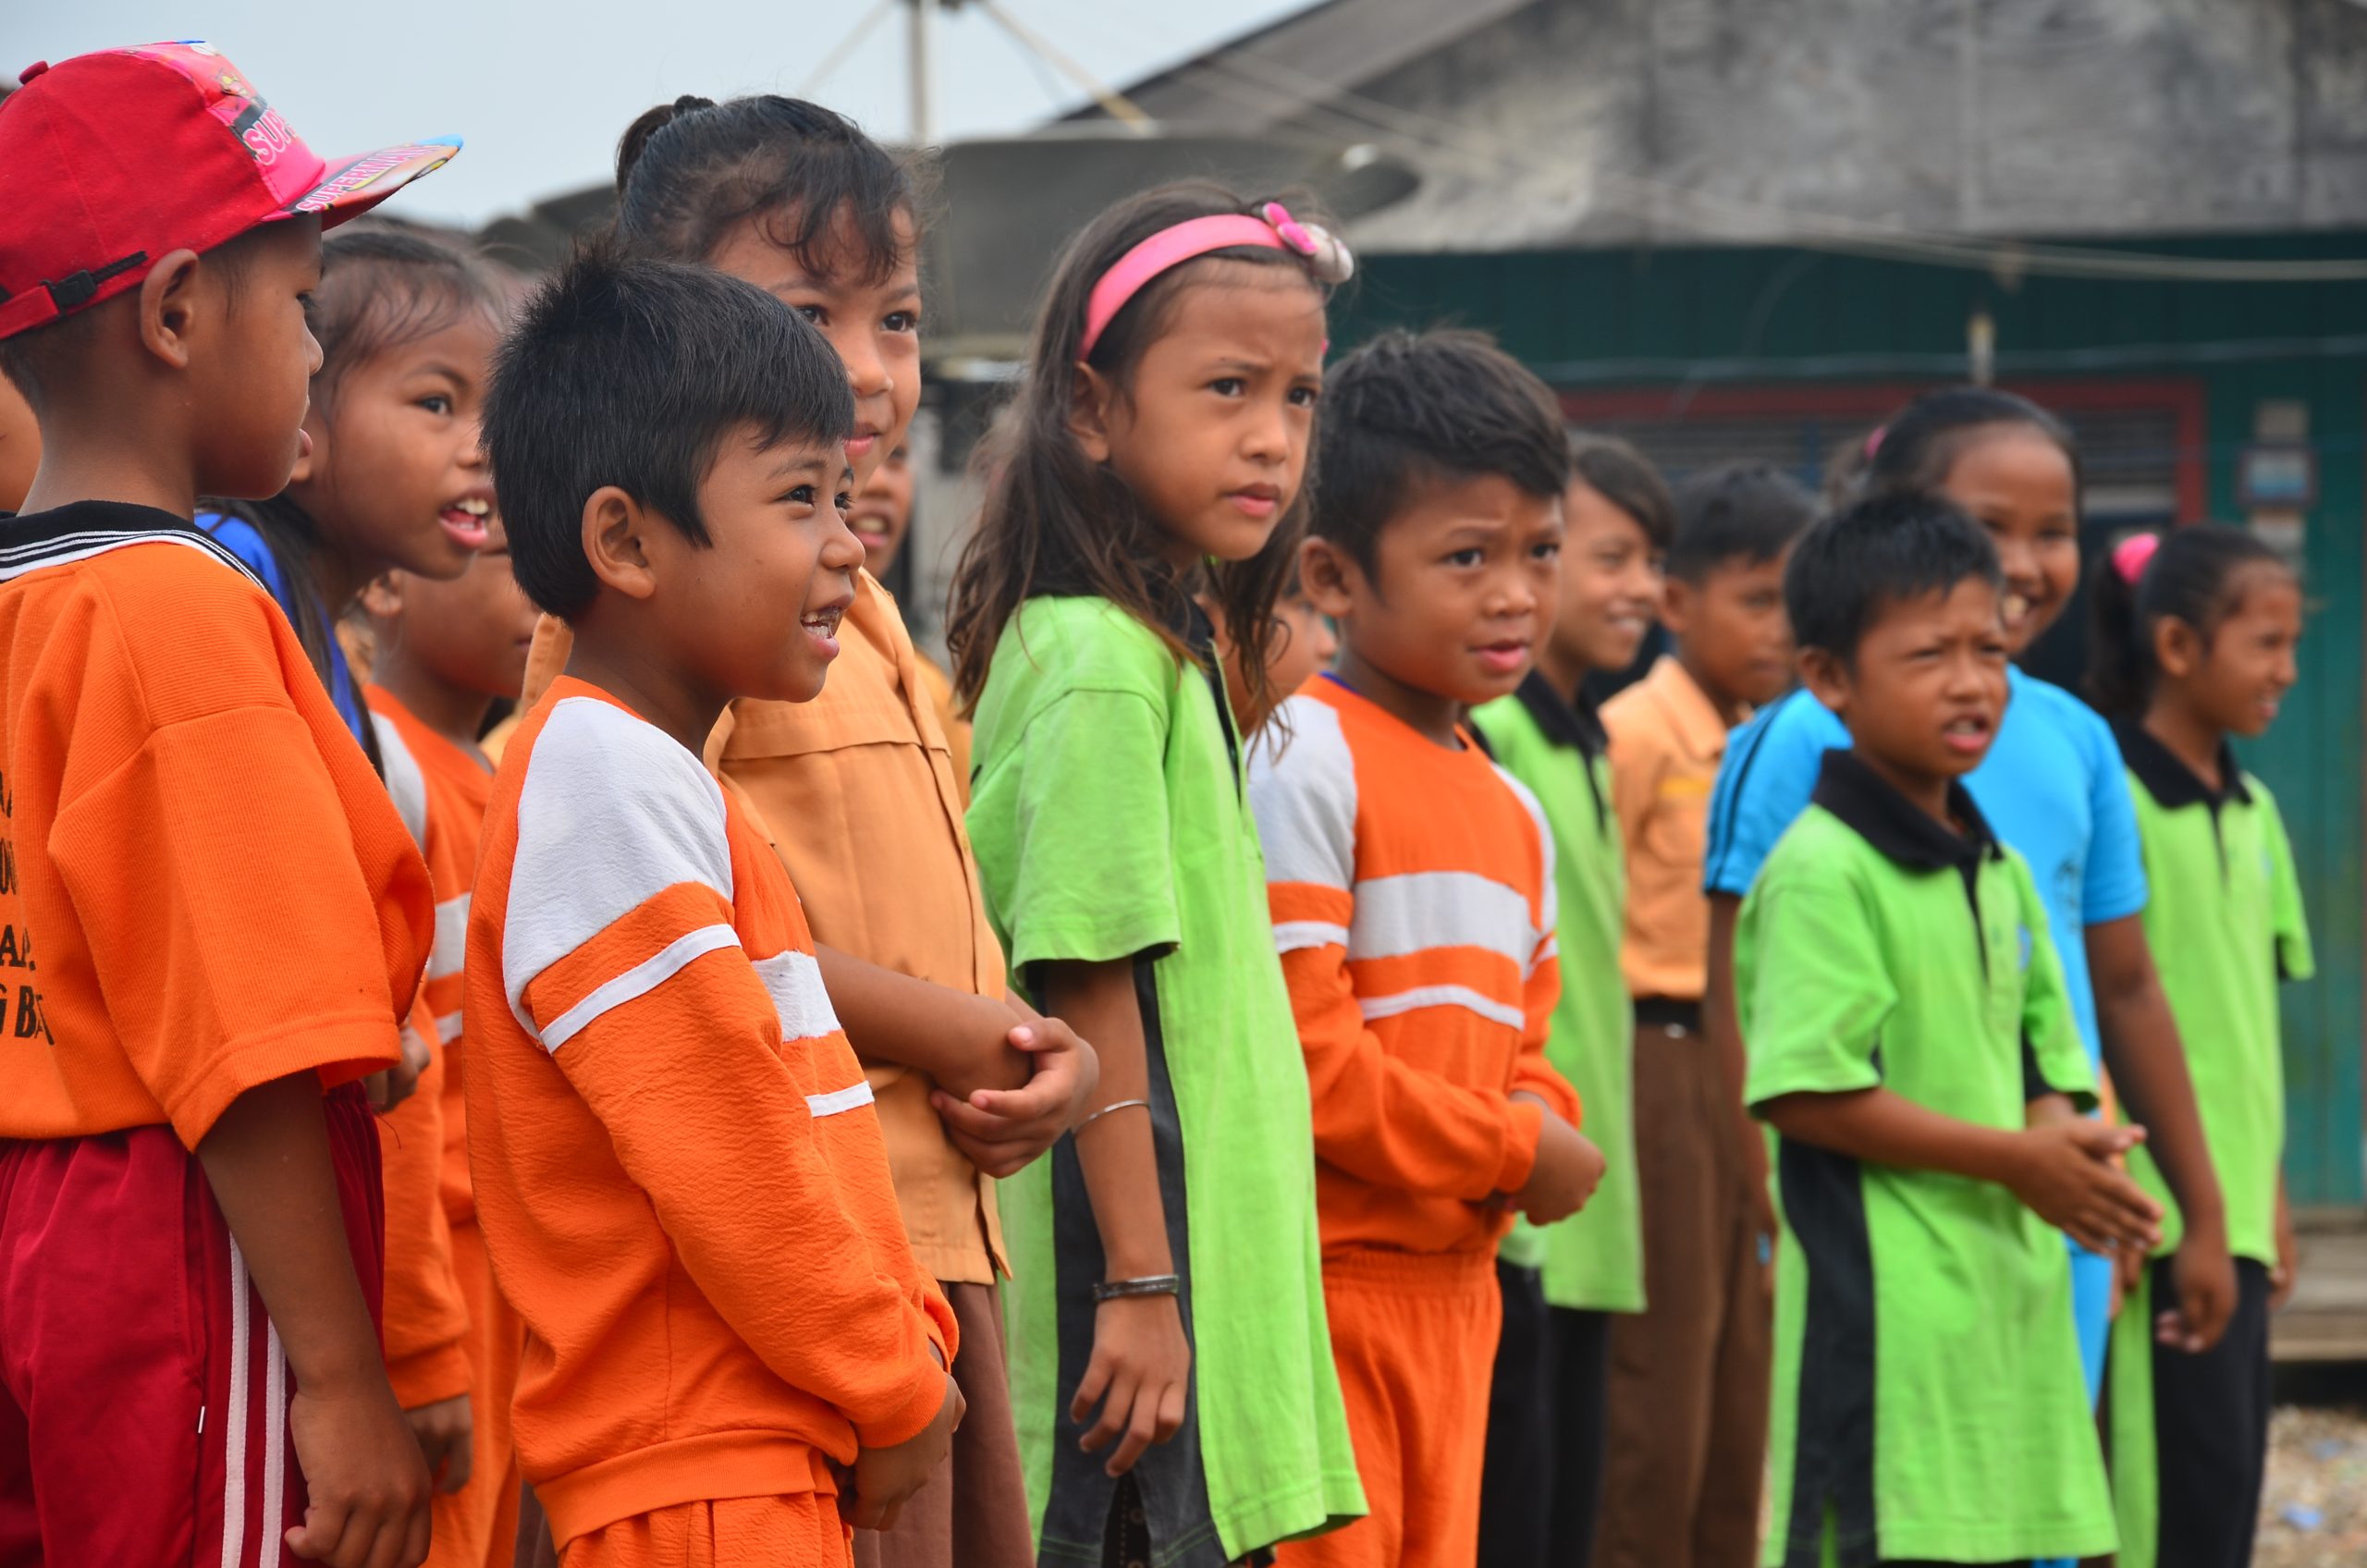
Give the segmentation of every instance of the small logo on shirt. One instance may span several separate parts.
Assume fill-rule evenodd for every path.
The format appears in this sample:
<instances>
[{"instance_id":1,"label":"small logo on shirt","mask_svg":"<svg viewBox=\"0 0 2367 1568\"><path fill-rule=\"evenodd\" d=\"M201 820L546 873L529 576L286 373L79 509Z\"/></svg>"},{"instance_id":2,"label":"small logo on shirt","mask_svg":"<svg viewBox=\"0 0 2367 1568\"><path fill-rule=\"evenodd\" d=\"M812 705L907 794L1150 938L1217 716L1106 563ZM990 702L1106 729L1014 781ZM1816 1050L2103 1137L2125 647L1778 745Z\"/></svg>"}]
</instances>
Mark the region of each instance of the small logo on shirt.
<instances>
[{"instance_id":1,"label":"small logo on shirt","mask_svg":"<svg viewBox=\"0 0 2367 1568\"><path fill-rule=\"evenodd\" d=\"M2017 927L2019 966L2024 972L2028 971L2032 958L2034 942L2031 930L2025 925Z\"/></svg>"}]
</instances>

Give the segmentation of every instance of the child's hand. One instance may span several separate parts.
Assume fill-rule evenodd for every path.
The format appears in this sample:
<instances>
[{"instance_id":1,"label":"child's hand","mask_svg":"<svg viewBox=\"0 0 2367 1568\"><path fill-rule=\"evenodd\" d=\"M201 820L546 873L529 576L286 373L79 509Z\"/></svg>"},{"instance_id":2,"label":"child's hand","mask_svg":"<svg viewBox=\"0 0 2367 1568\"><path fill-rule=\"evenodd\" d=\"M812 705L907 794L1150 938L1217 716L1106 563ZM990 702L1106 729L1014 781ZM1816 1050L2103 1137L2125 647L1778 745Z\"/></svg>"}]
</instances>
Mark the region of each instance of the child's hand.
<instances>
[{"instance_id":1,"label":"child's hand","mask_svg":"<svg viewBox=\"0 0 2367 1568\"><path fill-rule=\"evenodd\" d=\"M2160 1241L2161 1207L2113 1160L2144 1139L2143 1128L2116 1127L2081 1118L2030 1127L2017 1136L2016 1165L2004 1182L2028 1208L2091 1251L2109 1254L2125 1245L2148 1254Z\"/></svg>"},{"instance_id":2,"label":"child's hand","mask_svg":"<svg viewBox=\"0 0 2367 1568\"><path fill-rule=\"evenodd\" d=\"M2156 1314L2157 1341L2196 1354L2211 1349L2220 1340L2236 1309L2238 1294L2237 1274L2223 1229L2207 1234L2190 1225L2172 1262L2178 1301L2162 1304Z\"/></svg>"},{"instance_id":3,"label":"child's hand","mask_svg":"<svg viewBox=\"0 0 2367 1568\"><path fill-rule=\"evenodd\" d=\"M1600 1150L1568 1122L1549 1109L1543 1114L1536 1159L1528 1182L1512 1196L1512 1205L1537 1225L1551 1224L1578 1211L1590 1198L1606 1170L1606 1160Z\"/></svg>"},{"instance_id":4,"label":"child's hand","mask_svg":"<svg viewBox=\"0 0 2367 1568\"><path fill-rule=\"evenodd\" d=\"M334 1568L419 1568L429 1547L432 1482L420 1448L384 1380L357 1379L354 1387L299 1388L291 1400L289 1420L296 1458L308 1486L309 1502L302 1523L286 1532L287 1547L301 1561L328 1562Z\"/></svg>"},{"instance_id":5,"label":"child's hand","mask_svg":"<svg viewBox=\"0 0 2367 1568\"><path fill-rule=\"evenodd\" d=\"M1071 1420L1082 1425L1098 1403L1101 1415L1079 1444L1089 1454L1117 1439L1118 1446L1105 1468L1113 1478L1128 1472L1150 1444L1170 1440L1181 1427L1185 1412L1193 1352L1182 1328L1178 1300L1172 1294L1117 1298L1098 1305L1092 1357L1071 1406Z\"/></svg>"},{"instance_id":6,"label":"child's hand","mask_svg":"<svg viewBox=\"0 0 2367 1568\"><path fill-rule=\"evenodd\" d=\"M470 1399L464 1394L406 1410L405 1415L439 1490L448 1494L459 1492L469 1481L472 1467L472 1421Z\"/></svg>"},{"instance_id":7,"label":"child's hand","mask_svg":"<svg viewBox=\"0 0 2367 1568\"><path fill-rule=\"evenodd\" d=\"M2108 1319L2116 1319L2128 1301L2136 1291L2150 1262L2148 1255L2134 1247L2123 1247L2111 1254L2112 1280L2107 1316Z\"/></svg>"},{"instance_id":8,"label":"child's hand","mask_svg":"<svg viewBox=\"0 0 2367 1568\"><path fill-rule=\"evenodd\" d=\"M2278 1257L2276 1267L2271 1271L2269 1306L2272 1312L2280 1311L2289 1300L2297 1284L2300 1256L2298 1238L2284 1184L2280 1178L2275 1213L2275 1236Z\"/></svg>"},{"instance_id":9,"label":"child's hand","mask_svg":"<svg viewBox=\"0 0 2367 1568\"><path fill-rule=\"evenodd\" d=\"M976 1089L964 1101L938 1089L931 1099L953 1145L981 1170L997 1179L1011 1176L1037 1158L1073 1124L1098 1084L1098 1061L1092 1048L1059 1018L1044 1017L1015 1024L1007 1037L1012 1047L1030 1057L1030 1076L1024 1086L1014 1090Z\"/></svg>"},{"instance_id":10,"label":"child's hand","mask_svg":"<svg viewBox=\"0 0 2367 1568\"><path fill-rule=\"evenodd\" d=\"M913 1438L894 1446L860 1449L852 1471L852 1494L842 1491L840 1501L842 1514L854 1528L883 1531L892 1528L904 1503L926 1483L949 1452L951 1437L965 1414L966 1402L951 1374L946 1374L944 1400L928 1426Z\"/></svg>"},{"instance_id":11,"label":"child's hand","mask_svg":"<svg viewBox=\"0 0 2367 1568\"><path fill-rule=\"evenodd\" d=\"M364 1079L365 1089L374 1109L382 1114L396 1108L410 1097L431 1061L430 1049L422 1036L407 1028L400 1032L400 1058L398 1062Z\"/></svg>"}]
</instances>

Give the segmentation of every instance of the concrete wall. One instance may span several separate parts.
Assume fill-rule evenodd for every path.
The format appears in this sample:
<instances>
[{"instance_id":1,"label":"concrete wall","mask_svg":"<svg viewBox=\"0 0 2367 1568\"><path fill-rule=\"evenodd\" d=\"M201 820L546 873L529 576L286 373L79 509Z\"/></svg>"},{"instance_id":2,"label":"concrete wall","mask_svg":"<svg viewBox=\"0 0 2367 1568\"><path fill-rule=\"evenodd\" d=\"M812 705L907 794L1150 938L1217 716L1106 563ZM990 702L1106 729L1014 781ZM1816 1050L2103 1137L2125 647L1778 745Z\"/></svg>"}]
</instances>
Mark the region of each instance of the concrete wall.
<instances>
[{"instance_id":1,"label":"concrete wall","mask_svg":"<svg viewBox=\"0 0 2367 1568\"><path fill-rule=\"evenodd\" d=\"M1341 0L1143 87L1163 116L1233 127L1258 117L1414 154L1429 178L1418 195L1355 227L1367 249L1496 251L1567 243L1778 239L1827 220L1977 234L2059 236L2295 229L2367 220L2367 7L2349 0L1539 0L1349 84L1362 103L1331 97L1322 88L1338 31L1393 24L1396 0Z\"/></svg>"}]
</instances>

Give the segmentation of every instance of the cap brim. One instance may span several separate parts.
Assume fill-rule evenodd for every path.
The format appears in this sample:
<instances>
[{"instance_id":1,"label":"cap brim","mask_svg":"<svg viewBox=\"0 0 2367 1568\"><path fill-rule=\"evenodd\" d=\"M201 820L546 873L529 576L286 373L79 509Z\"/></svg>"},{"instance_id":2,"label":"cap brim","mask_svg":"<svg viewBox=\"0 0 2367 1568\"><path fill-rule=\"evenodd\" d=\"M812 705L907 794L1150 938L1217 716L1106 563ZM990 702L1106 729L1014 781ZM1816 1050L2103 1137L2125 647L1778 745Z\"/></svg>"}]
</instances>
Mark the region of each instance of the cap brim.
<instances>
[{"instance_id":1,"label":"cap brim","mask_svg":"<svg viewBox=\"0 0 2367 1568\"><path fill-rule=\"evenodd\" d=\"M362 214L406 185L448 162L462 147L460 138L439 138L328 161L319 183L286 206L285 214L319 214L325 228Z\"/></svg>"}]
</instances>

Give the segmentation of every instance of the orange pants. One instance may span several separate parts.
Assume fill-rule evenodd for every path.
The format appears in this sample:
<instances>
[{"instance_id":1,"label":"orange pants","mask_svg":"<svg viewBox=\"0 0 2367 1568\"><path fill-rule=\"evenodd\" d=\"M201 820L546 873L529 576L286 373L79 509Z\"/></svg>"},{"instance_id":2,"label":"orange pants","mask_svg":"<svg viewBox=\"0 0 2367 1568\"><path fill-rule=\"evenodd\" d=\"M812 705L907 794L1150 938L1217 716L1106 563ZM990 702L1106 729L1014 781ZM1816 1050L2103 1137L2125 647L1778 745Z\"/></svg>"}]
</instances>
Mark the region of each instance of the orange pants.
<instances>
[{"instance_id":1,"label":"orange pants","mask_svg":"<svg viewBox=\"0 0 2367 1568\"><path fill-rule=\"evenodd\" d=\"M480 1227L466 1220L450 1228L453 1270L469 1310L472 1456L472 1480L457 1493L438 1493L434 1500L433 1537L426 1568L512 1568L517 1534L521 1479L511 1430L511 1406L523 1345L523 1323L495 1285Z\"/></svg>"},{"instance_id":2,"label":"orange pants","mask_svg":"<svg viewBox=\"0 0 2367 1568\"><path fill-rule=\"evenodd\" d=\"M561 1568L845 1568L852 1563L852 1534L840 1518L836 1497L824 1493L798 1494L696 1501L635 1515L577 1537L559 1550Z\"/></svg>"},{"instance_id":3,"label":"orange pants","mask_svg":"<svg viewBox=\"0 0 2367 1568\"><path fill-rule=\"evenodd\" d=\"M1502 1307L1490 1251L1420 1256L1365 1249L1323 1258L1323 1280L1332 1349L1369 1515L1340 1530L1276 1548L1279 1568L1468 1568L1476 1562L1488 1408Z\"/></svg>"}]
</instances>

